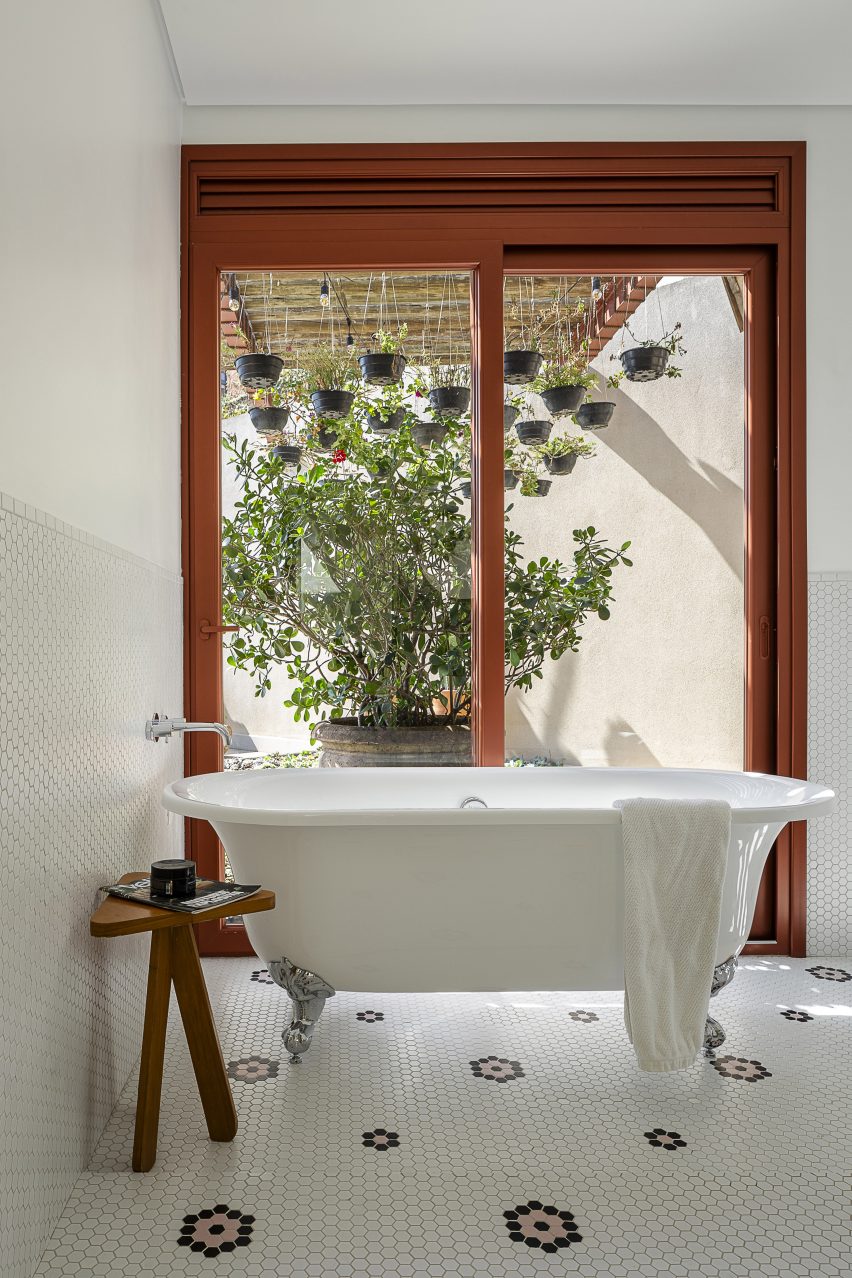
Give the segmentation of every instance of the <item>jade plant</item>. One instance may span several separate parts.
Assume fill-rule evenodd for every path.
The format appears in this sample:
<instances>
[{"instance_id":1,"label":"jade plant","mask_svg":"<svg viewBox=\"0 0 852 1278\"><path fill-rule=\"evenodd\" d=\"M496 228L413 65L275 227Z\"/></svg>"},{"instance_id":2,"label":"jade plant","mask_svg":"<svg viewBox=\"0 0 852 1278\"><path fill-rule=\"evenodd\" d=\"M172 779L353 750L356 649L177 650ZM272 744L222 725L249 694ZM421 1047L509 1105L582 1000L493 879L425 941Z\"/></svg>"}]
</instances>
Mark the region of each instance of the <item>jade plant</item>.
<instances>
[{"instance_id":1,"label":"jade plant","mask_svg":"<svg viewBox=\"0 0 852 1278\"><path fill-rule=\"evenodd\" d=\"M369 726L452 724L469 717L471 698L471 530L458 493L459 480L469 473L468 427L451 419L442 446L425 450L414 444L408 419L394 434L376 440L366 430L358 410L338 429L338 447L330 455L309 447L303 468L295 475L258 447L227 436L223 444L243 491L232 516L223 520L224 621L241 627L230 643L228 664L253 675L260 697L270 691L272 669L284 668L293 688L284 701L298 721L350 716ZM628 542L614 549L590 527L575 530L568 556L527 559L521 535L509 526L505 524L505 688L529 689L543 674L544 663L578 649L588 617L608 618L615 571L627 563Z\"/></svg>"}]
</instances>

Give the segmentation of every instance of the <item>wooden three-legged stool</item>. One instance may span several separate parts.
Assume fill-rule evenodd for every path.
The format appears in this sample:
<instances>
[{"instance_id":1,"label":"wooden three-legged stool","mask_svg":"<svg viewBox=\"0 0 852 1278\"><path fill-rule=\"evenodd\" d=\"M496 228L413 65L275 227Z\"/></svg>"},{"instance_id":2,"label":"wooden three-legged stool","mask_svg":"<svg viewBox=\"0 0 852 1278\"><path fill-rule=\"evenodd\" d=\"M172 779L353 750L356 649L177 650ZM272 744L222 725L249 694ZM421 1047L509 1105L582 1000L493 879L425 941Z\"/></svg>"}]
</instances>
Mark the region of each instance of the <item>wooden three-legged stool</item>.
<instances>
[{"instance_id":1,"label":"wooden three-legged stool","mask_svg":"<svg viewBox=\"0 0 852 1278\"><path fill-rule=\"evenodd\" d=\"M132 1164L134 1172L149 1172L156 1159L160 1104L168 1009L173 982L210 1138L218 1142L230 1142L237 1132L237 1116L200 962L193 925L239 914L274 909L275 895L263 889L238 903L221 906L189 915L107 896L90 918L90 934L107 938L151 931L151 943ZM130 882L146 875L145 871L124 875L120 882Z\"/></svg>"}]
</instances>

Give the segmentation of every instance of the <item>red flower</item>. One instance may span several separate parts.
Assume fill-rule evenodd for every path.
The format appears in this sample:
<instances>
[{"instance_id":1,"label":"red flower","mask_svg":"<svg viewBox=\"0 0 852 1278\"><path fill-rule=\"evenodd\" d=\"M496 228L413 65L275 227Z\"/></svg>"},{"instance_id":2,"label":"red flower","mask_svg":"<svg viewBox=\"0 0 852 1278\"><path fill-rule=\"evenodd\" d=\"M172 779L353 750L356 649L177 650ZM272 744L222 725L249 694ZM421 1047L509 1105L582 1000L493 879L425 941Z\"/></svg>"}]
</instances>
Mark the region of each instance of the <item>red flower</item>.
<instances>
[{"instance_id":1,"label":"red flower","mask_svg":"<svg viewBox=\"0 0 852 1278\"><path fill-rule=\"evenodd\" d=\"M335 464L339 464L345 462L347 458L347 454L345 450L341 449L336 449L332 455L332 460Z\"/></svg>"},{"instance_id":2,"label":"red flower","mask_svg":"<svg viewBox=\"0 0 852 1278\"><path fill-rule=\"evenodd\" d=\"M416 389L415 394L415 398L419 398L423 397L421 391Z\"/></svg>"}]
</instances>

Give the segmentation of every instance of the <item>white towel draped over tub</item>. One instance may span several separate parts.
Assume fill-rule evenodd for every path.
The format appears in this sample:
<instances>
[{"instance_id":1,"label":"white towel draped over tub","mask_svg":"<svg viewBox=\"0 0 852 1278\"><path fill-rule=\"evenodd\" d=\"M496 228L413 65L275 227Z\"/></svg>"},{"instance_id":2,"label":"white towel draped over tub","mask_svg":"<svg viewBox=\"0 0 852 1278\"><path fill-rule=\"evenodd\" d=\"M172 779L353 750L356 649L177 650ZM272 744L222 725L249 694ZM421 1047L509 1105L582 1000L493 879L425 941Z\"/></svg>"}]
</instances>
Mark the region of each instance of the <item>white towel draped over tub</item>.
<instances>
[{"instance_id":1,"label":"white towel draped over tub","mask_svg":"<svg viewBox=\"0 0 852 1278\"><path fill-rule=\"evenodd\" d=\"M731 823L731 806L720 800L693 801L635 798L621 801L625 886L625 1025L642 1071L668 1072L690 1067L702 1046L714 967Z\"/></svg>"}]
</instances>

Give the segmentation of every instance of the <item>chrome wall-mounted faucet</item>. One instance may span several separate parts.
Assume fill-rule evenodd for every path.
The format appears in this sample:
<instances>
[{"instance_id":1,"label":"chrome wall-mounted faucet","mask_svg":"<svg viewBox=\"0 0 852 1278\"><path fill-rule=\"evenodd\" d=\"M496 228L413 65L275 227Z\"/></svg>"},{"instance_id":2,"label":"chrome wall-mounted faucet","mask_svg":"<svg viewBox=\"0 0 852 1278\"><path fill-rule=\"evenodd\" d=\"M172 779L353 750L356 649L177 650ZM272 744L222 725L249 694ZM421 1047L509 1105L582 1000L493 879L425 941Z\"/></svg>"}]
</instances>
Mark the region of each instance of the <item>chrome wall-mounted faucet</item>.
<instances>
[{"instance_id":1,"label":"chrome wall-mounted faucet","mask_svg":"<svg viewBox=\"0 0 852 1278\"><path fill-rule=\"evenodd\" d=\"M173 733L196 732L203 732L208 731L217 733L223 740L227 748L231 743L231 733L227 727L221 723L189 722L182 718L172 718L155 713L146 723L145 730L145 739L155 742L164 737L168 739Z\"/></svg>"}]
</instances>

